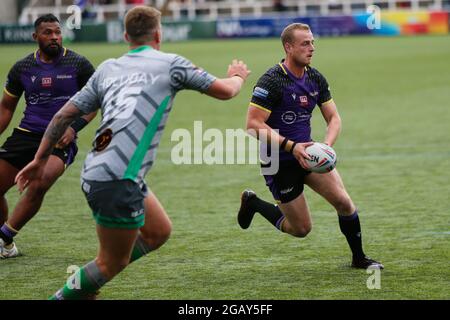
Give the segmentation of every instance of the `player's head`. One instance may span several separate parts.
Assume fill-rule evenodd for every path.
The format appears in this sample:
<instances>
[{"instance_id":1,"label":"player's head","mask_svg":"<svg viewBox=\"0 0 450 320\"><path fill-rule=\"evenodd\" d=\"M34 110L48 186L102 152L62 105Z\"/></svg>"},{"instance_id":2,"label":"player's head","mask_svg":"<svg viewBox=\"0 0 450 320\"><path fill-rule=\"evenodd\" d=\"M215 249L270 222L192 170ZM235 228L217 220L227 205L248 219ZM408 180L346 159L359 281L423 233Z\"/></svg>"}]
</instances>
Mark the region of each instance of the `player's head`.
<instances>
[{"instance_id":1,"label":"player's head","mask_svg":"<svg viewBox=\"0 0 450 320\"><path fill-rule=\"evenodd\" d=\"M286 53L286 57L299 66L305 66L310 64L315 49L314 46L314 38L309 26L306 24L298 23L294 23L287 26L283 31L281 35L281 39L283 47Z\"/></svg>"},{"instance_id":2,"label":"player's head","mask_svg":"<svg viewBox=\"0 0 450 320\"><path fill-rule=\"evenodd\" d=\"M52 14L47 14L40 17L34 22L35 31L33 34L33 39L38 42L40 50L44 52L47 56L53 57L57 56L60 52L62 48L62 35L60 23L57 17Z\"/></svg>"},{"instance_id":3,"label":"player's head","mask_svg":"<svg viewBox=\"0 0 450 320\"><path fill-rule=\"evenodd\" d=\"M159 48L162 39L161 24L161 12L154 8L147 6L136 6L127 13L124 19L125 35L125 39L133 45L141 45L151 43Z\"/></svg>"}]
</instances>

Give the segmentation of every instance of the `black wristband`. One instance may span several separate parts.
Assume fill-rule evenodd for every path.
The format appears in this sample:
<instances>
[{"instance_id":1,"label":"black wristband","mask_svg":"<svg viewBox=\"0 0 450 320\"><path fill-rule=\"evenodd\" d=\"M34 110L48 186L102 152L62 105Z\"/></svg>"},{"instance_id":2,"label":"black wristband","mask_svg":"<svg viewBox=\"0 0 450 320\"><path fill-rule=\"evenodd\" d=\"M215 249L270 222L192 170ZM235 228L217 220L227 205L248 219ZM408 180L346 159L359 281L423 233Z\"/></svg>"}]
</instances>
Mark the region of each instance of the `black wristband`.
<instances>
[{"instance_id":1,"label":"black wristband","mask_svg":"<svg viewBox=\"0 0 450 320\"><path fill-rule=\"evenodd\" d=\"M74 132L78 132L84 128L88 123L88 121L81 117L78 117L71 125L71 127L76 131Z\"/></svg>"},{"instance_id":2,"label":"black wristband","mask_svg":"<svg viewBox=\"0 0 450 320\"><path fill-rule=\"evenodd\" d=\"M292 154L295 147L297 143L298 142L294 142L289 152L290 153Z\"/></svg>"},{"instance_id":3,"label":"black wristband","mask_svg":"<svg viewBox=\"0 0 450 320\"><path fill-rule=\"evenodd\" d=\"M284 139L281 144L280 147L281 150L284 150L286 145L289 140L288 138L284 138Z\"/></svg>"}]
</instances>

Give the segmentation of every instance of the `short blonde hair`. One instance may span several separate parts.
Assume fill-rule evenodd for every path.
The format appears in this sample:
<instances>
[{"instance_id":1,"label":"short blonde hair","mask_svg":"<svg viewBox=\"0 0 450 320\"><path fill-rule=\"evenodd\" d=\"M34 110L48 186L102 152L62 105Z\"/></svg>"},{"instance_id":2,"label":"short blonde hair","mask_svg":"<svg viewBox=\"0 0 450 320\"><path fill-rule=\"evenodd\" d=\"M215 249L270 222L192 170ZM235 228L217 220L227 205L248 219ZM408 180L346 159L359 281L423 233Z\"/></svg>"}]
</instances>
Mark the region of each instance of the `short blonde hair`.
<instances>
[{"instance_id":1,"label":"short blonde hair","mask_svg":"<svg viewBox=\"0 0 450 320\"><path fill-rule=\"evenodd\" d=\"M309 25L301 23L293 23L284 28L284 29L281 34L281 39L283 47L284 49L286 43L292 43L294 39L294 31L297 30L302 30L311 31Z\"/></svg>"},{"instance_id":2,"label":"short blonde hair","mask_svg":"<svg viewBox=\"0 0 450 320\"><path fill-rule=\"evenodd\" d=\"M148 42L153 40L153 34L160 28L161 22L161 12L153 7L145 6L137 6L128 11L124 19L124 24L125 30L131 40L135 42L142 43Z\"/></svg>"}]
</instances>

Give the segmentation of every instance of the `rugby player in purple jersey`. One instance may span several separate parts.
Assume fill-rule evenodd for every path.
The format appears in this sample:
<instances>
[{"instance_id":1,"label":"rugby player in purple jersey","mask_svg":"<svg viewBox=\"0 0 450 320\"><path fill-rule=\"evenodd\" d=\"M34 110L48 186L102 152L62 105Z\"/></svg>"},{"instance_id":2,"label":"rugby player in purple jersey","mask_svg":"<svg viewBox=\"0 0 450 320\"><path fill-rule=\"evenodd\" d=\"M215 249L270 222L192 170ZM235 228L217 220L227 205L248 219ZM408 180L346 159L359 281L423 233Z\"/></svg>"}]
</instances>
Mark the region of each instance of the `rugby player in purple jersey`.
<instances>
[{"instance_id":1,"label":"rugby player in purple jersey","mask_svg":"<svg viewBox=\"0 0 450 320\"><path fill-rule=\"evenodd\" d=\"M330 93L327 81L321 73L310 66L314 50L314 37L308 25L295 23L286 27L280 36L287 57L266 72L259 80L254 89L247 116L247 127L261 136L267 136L269 141L280 145L278 173L264 176L266 183L278 205L274 205L261 199L251 190L245 190L241 196L241 206L238 213L238 222L242 229L247 229L257 211L278 229L295 237L304 237L311 231L312 225L311 216L304 193L304 183L328 201L337 211L341 231L345 236L352 252L352 268L383 268L382 264L366 256L362 247L361 229L357 209L345 188L341 178L336 169L324 174L309 172L305 158L309 158L305 150L312 143L310 119L314 108L318 105L327 125L324 143L331 146L335 143L341 128L341 119Z\"/></svg>"},{"instance_id":2,"label":"rugby player in purple jersey","mask_svg":"<svg viewBox=\"0 0 450 320\"><path fill-rule=\"evenodd\" d=\"M16 174L33 159L47 126L54 115L69 99L85 85L95 70L91 63L84 57L62 46L62 36L60 23L54 15L48 14L37 19L34 24L35 28L33 39L37 42L39 47L35 52L16 62L9 72L0 104L0 135L5 131L10 123L22 94L25 93L25 101L26 105L23 117L19 125L7 139L0 150L0 258L9 258L18 256L19 252L13 240L19 231L39 210L46 192L63 173L68 165L72 163L77 152L76 139L76 133L95 117L95 112L76 119L66 131L51 155L42 178L33 182L17 203L11 215L8 218L8 207L5 195L13 185Z\"/></svg>"}]
</instances>

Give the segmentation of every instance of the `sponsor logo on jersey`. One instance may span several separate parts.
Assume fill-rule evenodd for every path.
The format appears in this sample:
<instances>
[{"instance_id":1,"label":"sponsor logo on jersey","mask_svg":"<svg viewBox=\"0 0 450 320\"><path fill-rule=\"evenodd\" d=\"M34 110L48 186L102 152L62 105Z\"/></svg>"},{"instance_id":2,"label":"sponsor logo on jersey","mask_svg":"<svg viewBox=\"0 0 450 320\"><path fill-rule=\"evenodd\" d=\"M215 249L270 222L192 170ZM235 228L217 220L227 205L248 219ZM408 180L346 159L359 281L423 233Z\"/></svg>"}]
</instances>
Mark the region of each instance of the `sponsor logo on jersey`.
<instances>
[{"instance_id":1,"label":"sponsor logo on jersey","mask_svg":"<svg viewBox=\"0 0 450 320\"><path fill-rule=\"evenodd\" d=\"M307 96L300 96L300 105L303 106L308 106L308 100Z\"/></svg>"},{"instance_id":2,"label":"sponsor logo on jersey","mask_svg":"<svg viewBox=\"0 0 450 320\"><path fill-rule=\"evenodd\" d=\"M318 92L316 91L312 92L311 92L308 94L312 97L314 97L318 95Z\"/></svg>"},{"instance_id":3,"label":"sponsor logo on jersey","mask_svg":"<svg viewBox=\"0 0 450 320\"><path fill-rule=\"evenodd\" d=\"M297 118L297 116L295 112L291 111L287 111L282 114L281 119L285 124L291 124L295 122Z\"/></svg>"},{"instance_id":4,"label":"sponsor logo on jersey","mask_svg":"<svg viewBox=\"0 0 450 320\"><path fill-rule=\"evenodd\" d=\"M102 151L108 146L112 139L113 133L111 129L107 128L95 139L94 148L94 150L98 152Z\"/></svg>"},{"instance_id":5,"label":"sponsor logo on jersey","mask_svg":"<svg viewBox=\"0 0 450 320\"><path fill-rule=\"evenodd\" d=\"M69 74L70 75L57 75L57 77L55 78L60 79L71 79L73 76Z\"/></svg>"},{"instance_id":6,"label":"sponsor logo on jersey","mask_svg":"<svg viewBox=\"0 0 450 320\"><path fill-rule=\"evenodd\" d=\"M52 85L52 78L50 77L45 77L44 79L43 77L41 83L42 87L51 87Z\"/></svg>"},{"instance_id":7,"label":"sponsor logo on jersey","mask_svg":"<svg viewBox=\"0 0 450 320\"><path fill-rule=\"evenodd\" d=\"M38 104L40 100L40 95L36 93L33 93L29 95L28 99L28 103L34 105L34 104Z\"/></svg>"},{"instance_id":8,"label":"sponsor logo on jersey","mask_svg":"<svg viewBox=\"0 0 450 320\"><path fill-rule=\"evenodd\" d=\"M31 76L31 80L33 84L34 83L36 79L36 76Z\"/></svg>"},{"instance_id":9,"label":"sponsor logo on jersey","mask_svg":"<svg viewBox=\"0 0 450 320\"><path fill-rule=\"evenodd\" d=\"M296 95L295 93L291 93L293 94L291 95L294 101L295 101L297 96Z\"/></svg>"},{"instance_id":10,"label":"sponsor logo on jersey","mask_svg":"<svg viewBox=\"0 0 450 320\"><path fill-rule=\"evenodd\" d=\"M269 93L268 91L264 89L259 87L255 87L253 92L253 96L263 99L265 99L267 98Z\"/></svg>"}]
</instances>

